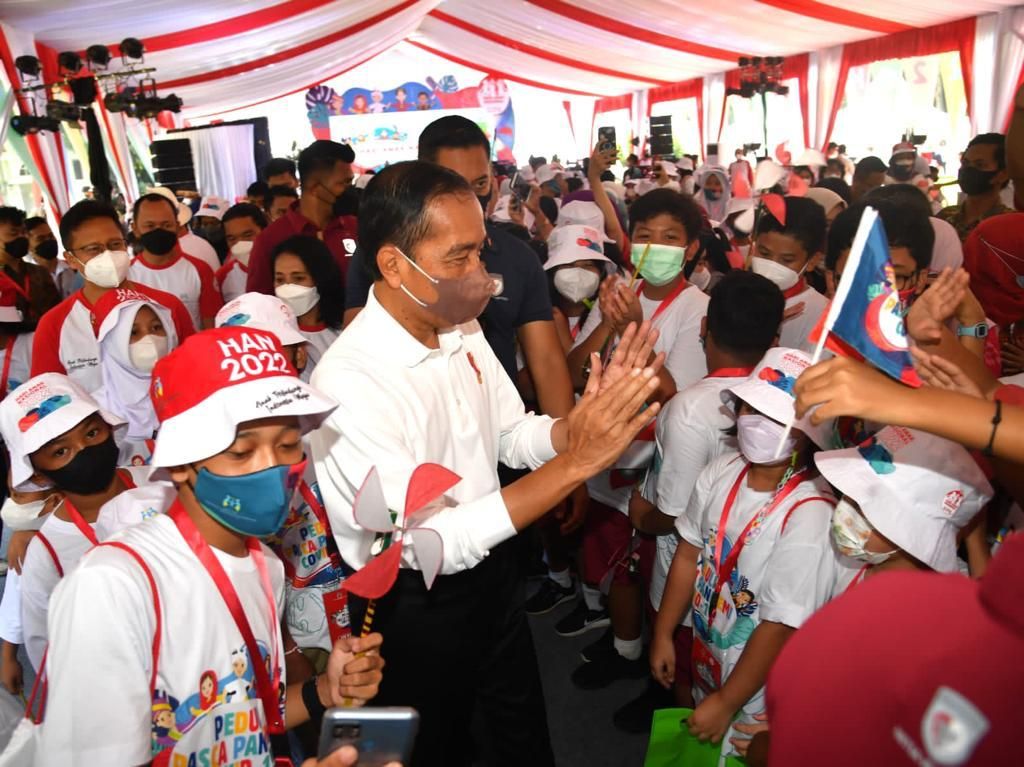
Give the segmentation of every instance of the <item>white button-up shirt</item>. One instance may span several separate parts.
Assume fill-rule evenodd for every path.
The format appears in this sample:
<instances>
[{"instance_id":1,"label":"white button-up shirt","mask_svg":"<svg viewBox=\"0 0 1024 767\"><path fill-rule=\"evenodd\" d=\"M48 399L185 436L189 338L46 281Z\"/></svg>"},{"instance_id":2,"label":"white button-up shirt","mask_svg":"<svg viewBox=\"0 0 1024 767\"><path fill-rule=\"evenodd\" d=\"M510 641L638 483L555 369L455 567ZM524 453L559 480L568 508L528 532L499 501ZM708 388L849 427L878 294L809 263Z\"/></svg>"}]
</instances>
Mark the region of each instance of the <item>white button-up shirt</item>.
<instances>
[{"instance_id":1,"label":"white button-up shirt","mask_svg":"<svg viewBox=\"0 0 1024 767\"><path fill-rule=\"evenodd\" d=\"M502 498L496 468L499 460L512 468L536 468L556 455L551 442L552 418L527 413L517 390L487 343L478 322L473 321L439 334L440 349L430 349L414 338L378 302L373 289L364 309L322 357L312 376L312 385L342 403L309 439L316 473L340 554L348 565L358 569L368 562L374 535L357 524L352 510L355 496L370 469L376 466L389 509L398 513L397 525L401 524L408 481L419 464L438 463L463 478L447 494L446 505L421 525L438 531L443 541L442 575L458 572L479 564L492 547L516 533ZM411 539L406 538L402 565L419 569Z\"/></svg>"}]
</instances>

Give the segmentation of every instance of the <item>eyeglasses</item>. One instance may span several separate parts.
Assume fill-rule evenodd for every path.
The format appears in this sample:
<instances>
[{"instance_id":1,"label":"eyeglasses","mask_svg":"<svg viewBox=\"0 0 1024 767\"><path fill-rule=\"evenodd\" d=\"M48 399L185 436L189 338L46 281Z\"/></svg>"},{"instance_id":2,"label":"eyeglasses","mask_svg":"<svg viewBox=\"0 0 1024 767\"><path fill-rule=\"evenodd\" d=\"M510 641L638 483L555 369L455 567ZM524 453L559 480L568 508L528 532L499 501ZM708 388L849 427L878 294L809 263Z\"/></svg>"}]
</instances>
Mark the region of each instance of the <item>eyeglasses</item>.
<instances>
[{"instance_id":1,"label":"eyeglasses","mask_svg":"<svg viewBox=\"0 0 1024 767\"><path fill-rule=\"evenodd\" d=\"M894 275L895 286L897 290L905 290L913 286L919 275L920 271L916 271L909 275Z\"/></svg>"},{"instance_id":2,"label":"eyeglasses","mask_svg":"<svg viewBox=\"0 0 1024 767\"><path fill-rule=\"evenodd\" d=\"M90 258L97 256L107 250L114 251L125 251L128 245L124 239L109 240L106 244L95 243L84 246L80 248L71 249L70 252L75 253L81 253L86 255Z\"/></svg>"}]
</instances>

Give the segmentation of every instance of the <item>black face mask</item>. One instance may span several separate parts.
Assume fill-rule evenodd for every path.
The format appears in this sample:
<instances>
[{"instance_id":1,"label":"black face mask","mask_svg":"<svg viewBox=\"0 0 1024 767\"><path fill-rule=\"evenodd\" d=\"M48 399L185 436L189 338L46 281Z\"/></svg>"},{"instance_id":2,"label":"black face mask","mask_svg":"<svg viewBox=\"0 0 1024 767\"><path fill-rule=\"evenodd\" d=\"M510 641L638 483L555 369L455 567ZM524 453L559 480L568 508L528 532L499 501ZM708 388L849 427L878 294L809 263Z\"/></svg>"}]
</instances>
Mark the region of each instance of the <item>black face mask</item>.
<instances>
[{"instance_id":1,"label":"black face mask","mask_svg":"<svg viewBox=\"0 0 1024 767\"><path fill-rule=\"evenodd\" d=\"M898 181L909 181L914 175L913 171L914 169L913 164L908 165L892 164L889 169L889 173L892 178Z\"/></svg>"},{"instance_id":2,"label":"black face mask","mask_svg":"<svg viewBox=\"0 0 1024 767\"><path fill-rule=\"evenodd\" d=\"M39 473L51 480L60 490L79 495L93 495L101 492L109 486L114 477L119 451L112 433L105 442L84 448L67 464L59 469L47 471L40 470Z\"/></svg>"},{"instance_id":3,"label":"black face mask","mask_svg":"<svg viewBox=\"0 0 1024 767\"><path fill-rule=\"evenodd\" d=\"M985 194L992 191L992 182L999 171L984 171L972 166L965 166L960 168L958 175L958 183L964 193L969 196L973 196Z\"/></svg>"},{"instance_id":4,"label":"black face mask","mask_svg":"<svg viewBox=\"0 0 1024 767\"><path fill-rule=\"evenodd\" d=\"M29 246L27 237L22 236L6 243L4 247L7 254L14 259L19 260L23 258L27 255Z\"/></svg>"},{"instance_id":5,"label":"black face mask","mask_svg":"<svg viewBox=\"0 0 1024 767\"><path fill-rule=\"evenodd\" d=\"M40 243L35 250L35 255L46 260L52 260L56 258L58 254L58 244L56 240L52 239L48 239Z\"/></svg>"},{"instance_id":6,"label":"black face mask","mask_svg":"<svg viewBox=\"0 0 1024 767\"><path fill-rule=\"evenodd\" d=\"M171 252L177 243L178 237L176 232L164 229L154 229L139 236L139 242L146 251L157 256L162 256Z\"/></svg>"},{"instance_id":7,"label":"black face mask","mask_svg":"<svg viewBox=\"0 0 1024 767\"><path fill-rule=\"evenodd\" d=\"M225 238L223 228L219 226L208 226L204 227L197 227L193 230L195 234L213 245L217 245L223 242Z\"/></svg>"}]
</instances>

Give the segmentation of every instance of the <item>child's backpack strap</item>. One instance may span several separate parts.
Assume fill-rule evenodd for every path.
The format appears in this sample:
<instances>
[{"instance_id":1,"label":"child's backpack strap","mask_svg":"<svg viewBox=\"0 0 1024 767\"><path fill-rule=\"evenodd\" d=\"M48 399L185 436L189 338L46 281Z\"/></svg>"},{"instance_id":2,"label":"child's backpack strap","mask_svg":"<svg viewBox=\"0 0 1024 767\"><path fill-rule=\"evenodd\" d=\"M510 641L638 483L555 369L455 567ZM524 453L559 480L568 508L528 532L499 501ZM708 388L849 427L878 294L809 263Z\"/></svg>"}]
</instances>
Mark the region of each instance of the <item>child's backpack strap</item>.
<instances>
[{"instance_id":1,"label":"child's backpack strap","mask_svg":"<svg viewBox=\"0 0 1024 767\"><path fill-rule=\"evenodd\" d=\"M37 532L36 537L48 552L54 564L59 577L64 578L64 572L57 554L53 546L42 532Z\"/></svg>"},{"instance_id":2,"label":"child's backpack strap","mask_svg":"<svg viewBox=\"0 0 1024 767\"><path fill-rule=\"evenodd\" d=\"M791 507L787 512L782 524L780 535L784 534L789 518L796 509L805 504L810 502L819 501L826 503L834 507L836 503L835 499L827 496L814 496L806 498L800 500Z\"/></svg>"}]
</instances>

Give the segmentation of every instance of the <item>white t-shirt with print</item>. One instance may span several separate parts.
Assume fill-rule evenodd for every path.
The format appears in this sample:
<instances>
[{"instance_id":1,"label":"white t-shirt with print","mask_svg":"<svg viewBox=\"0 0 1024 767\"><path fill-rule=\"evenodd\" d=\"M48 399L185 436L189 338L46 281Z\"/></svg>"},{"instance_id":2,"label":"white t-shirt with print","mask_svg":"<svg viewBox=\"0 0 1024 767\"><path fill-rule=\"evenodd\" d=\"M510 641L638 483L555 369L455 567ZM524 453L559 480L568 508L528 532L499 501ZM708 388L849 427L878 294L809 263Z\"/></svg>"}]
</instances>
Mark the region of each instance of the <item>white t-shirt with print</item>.
<instances>
[{"instance_id":1,"label":"white t-shirt with print","mask_svg":"<svg viewBox=\"0 0 1024 767\"><path fill-rule=\"evenodd\" d=\"M654 461L641 488L641 495L649 502L655 504L660 512L671 517L679 517L686 509L699 475L711 462L722 454L736 451L736 438L725 433L735 425L735 411L723 402L722 395L727 388L744 379L736 376L708 376L675 395L659 413L656 423L656 451ZM652 605L659 609L668 572L678 544L678 533L674 531L656 538L656 555L652 572L649 594Z\"/></svg>"},{"instance_id":2,"label":"white t-shirt with print","mask_svg":"<svg viewBox=\"0 0 1024 767\"><path fill-rule=\"evenodd\" d=\"M787 310L800 303L804 304L803 310L799 315L783 321L780 332L779 347L799 349L808 353L813 353L815 344L810 341L808 337L819 321L823 313L827 310L829 302L827 298L816 290L808 286L805 290L786 299L785 306Z\"/></svg>"},{"instance_id":3,"label":"white t-shirt with print","mask_svg":"<svg viewBox=\"0 0 1024 767\"><path fill-rule=\"evenodd\" d=\"M155 691L151 697L152 642L156 628L154 601L148 580L134 557L112 547L98 547L87 555L73 574L62 582L54 594L49 626L51 639L47 663L49 693L40 746L46 765L87 764L135 765L147 763L162 750L173 748L170 765L248 764L254 767L273 767L262 704L255 692L253 668L241 635L214 582L167 515L159 515L113 537L143 557L154 577L161 602L162 625ZM284 575L281 561L263 546L275 600L273 611L264 596L258 571L252 556L237 557L212 549L234 587L264 659L273 657L280 671L283 715L284 663L277 617L283 607Z\"/></svg>"},{"instance_id":4,"label":"white t-shirt with print","mask_svg":"<svg viewBox=\"0 0 1024 767\"><path fill-rule=\"evenodd\" d=\"M711 463L698 478L686 511L677 519L676 528L682 539L700 549L692 610L695 655L706 649L705 659L695 664L697 673L708 687L718 690L735 667L753 631L761 621L772 621L797 629L830 598L834 576L834 558L829 535L833 502L829 500L808 500L789 513L799 502L818 497L832 499L827 483L819 477L801 482L772 513L751 530L727 584L722 585L714 625L708 628L711 599L717 587L716 541L719 525L728 494L747 462L740 455L724 454ZM726 525L722 554L724 560L743 530L772 499L775 493L754 491L742 481ZM765 709L763 687L742 707L742 721L749 722ZM695 678L694 693L698 703L705 695ZM727 744L731 731L722 741Z\"/></svg>"},{"instance_id":5,"label":"white t-shirt with print","mask_svg":"<svg viewBox=\"0 0 1024 767\"><path fill-rule=\"evenodd\" d=\"M705 355L700 340L700 322L706 314L709 297L693 285L688 285L661 313L653 322L653 326L661 332L654 348L655 353L666 352L665 368L672 376L679 392L703 378L707 372ZM633 485L613 487L612 469L601 473L587 482L588 491L594 499L628 514L628 505ZM595 304L574 343L574 347L581 345L601 323L601 308ZM631 467L633 463L640 465L653 458L653 441L648 452L643 446L635 442L626 453L633 457L632 461L624 457ZM646 298L641 291L639 297L644 319L653 318L663 301Z\"/></svg>"},{"instance_id":6,"label":"white t-shirt with print","mask_svg":"<svg viewBox=\"0 0 1024 767\"><path fill-rule=\"evenodd\" d=\"M161 290L177 297L186 308L196 329L202 329L201 320L203 315L212 317L222 304L222 299L216 287L213 271L205 263L187 255L181 255L164 266L154 267L138 256L132 259L129 271L129 280Z\"/></svg>"}]
</instances>

